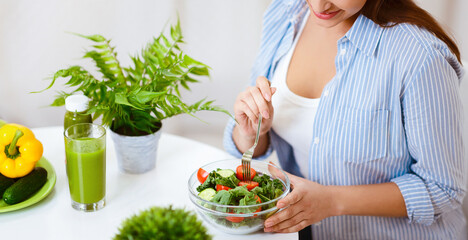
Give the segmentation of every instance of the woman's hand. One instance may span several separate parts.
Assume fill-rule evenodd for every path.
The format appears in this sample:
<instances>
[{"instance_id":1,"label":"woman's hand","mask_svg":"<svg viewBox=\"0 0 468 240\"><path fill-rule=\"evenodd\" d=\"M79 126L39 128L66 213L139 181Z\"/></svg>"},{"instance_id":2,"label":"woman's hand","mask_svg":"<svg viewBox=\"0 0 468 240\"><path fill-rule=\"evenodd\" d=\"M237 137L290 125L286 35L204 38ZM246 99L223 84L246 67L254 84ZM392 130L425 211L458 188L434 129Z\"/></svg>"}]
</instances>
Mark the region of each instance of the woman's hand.
<instances>
[{"instance_id":1,"label":"woman's hand","mask_svg":"<svg viewBox=\"0 0 468 240\"><path fill-rule=\"evenodd\" d=\"M321 185L315 182L286 173L290 179L292 191L284 198L277 203L277 209L286 208L281 211L268 218L265 223L265 232L275 232L284 233L297 232L310 225L318 222L327 217L334 216L334 206L333 199L326 186Z\"/></svg>"},{"instance_id":2,"label":"woman's hand","mask_svg":"<svg viewBox=\"0 0 468 240\"><path fill-rule=\"evenodd\" d=\"M235 119L237 120L240 133L243 137L254 139L256 135L258 120L258 115L262 114L263 120L262 118L261 135L262 135L269 131L272 125L273 116L274 112L271 101L272 96L276 90L276 88L270 88L270 82L264 77L258 77L256 81L256 86L249 87L238 95L234 105L234 109Z\"/></svg>"},{"instance_id":3,"label":"woman's hand","mask_svg":"<svg viewBox=\"0 0 468 240\"><path fill-rule=\"evenodd\" d=\"M323 219L333 216L349 215L360 216L406 217L407 217L407 211L403 197L397 185L392 182L381 183L377 184L359 185L337 186L331 185L327 186L321 185L315 182L286 173L290 179L292 191L284 198L277 203L277 208L284 209L270 217L265 222L265 232L278 232L283 233L296 232L312 224L320 222ZM273 167L269 167L269 171L273 176L282 178L281 172Z\"/></svg>"},{"instance_id":4,"label":"woman's hand","mask_svg":"<svg viewBox=\"0 0 468 240\"><path fill-rule=\"evenodd\" d=\"M234 129L233 134L233 139L239 151L244 152L252 146L254 142L257 130L258 120L258 116L261 112L263 118L260 133L259 141L254 154L254 157L262 155L268 149L269 141L267 133L271 129L274 111L271 101L272 96L275 92L277 88L270 88L270 82L264 77L259 77L256 82L256 86L249 87L238 95L234 105L234 110L235 118L238 124Z\"/></svg>"}]
</instances>

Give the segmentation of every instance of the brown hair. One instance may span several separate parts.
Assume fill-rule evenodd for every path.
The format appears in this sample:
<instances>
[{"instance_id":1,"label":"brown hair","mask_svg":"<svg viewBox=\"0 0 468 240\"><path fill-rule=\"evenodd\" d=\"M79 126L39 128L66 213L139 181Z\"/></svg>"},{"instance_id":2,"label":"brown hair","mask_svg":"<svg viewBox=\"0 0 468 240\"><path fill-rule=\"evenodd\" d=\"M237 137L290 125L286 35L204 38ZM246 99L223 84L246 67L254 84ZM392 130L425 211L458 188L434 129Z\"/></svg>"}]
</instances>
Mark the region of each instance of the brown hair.
<instances>
[{"instance_id":1,"label":"brown hair","mask_svg":"<svg viewBox=\"0 0 468 240\"><path fill-rule=\"evenodd\" d=\"M446 33L440 25L428 12L421 8L411 0L368 0L362 10L362 14L382 27L392 27L400 23L408 23L424 28L436 36L446 44L457 58L460 63L461 61L460 52L453 38Z\"/></svg>"}]
</instances>

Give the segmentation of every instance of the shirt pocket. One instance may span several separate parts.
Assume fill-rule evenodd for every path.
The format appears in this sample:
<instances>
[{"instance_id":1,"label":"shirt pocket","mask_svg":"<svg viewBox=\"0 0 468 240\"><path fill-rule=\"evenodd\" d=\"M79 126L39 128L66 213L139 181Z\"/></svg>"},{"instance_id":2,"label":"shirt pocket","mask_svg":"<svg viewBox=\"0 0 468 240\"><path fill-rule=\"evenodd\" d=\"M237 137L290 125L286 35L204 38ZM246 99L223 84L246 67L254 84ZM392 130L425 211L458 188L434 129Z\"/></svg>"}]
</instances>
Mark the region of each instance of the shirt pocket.
<instances>
[{"instance_id":1,"label":"shirt pocket","mask_svg":"<svg viewBox=\"0 0 468 240\"><path fill-rule=\"evenodd\" d=\"M337 134L334 141L332 141L332 155L335 159L350 162L359 163L371 161L385 157L387 153L389 121L389 110L382 109L376 110L364 110L345 107L342 107L339 112L338 121L336 126Z\"/></svg>"}]
</instances>

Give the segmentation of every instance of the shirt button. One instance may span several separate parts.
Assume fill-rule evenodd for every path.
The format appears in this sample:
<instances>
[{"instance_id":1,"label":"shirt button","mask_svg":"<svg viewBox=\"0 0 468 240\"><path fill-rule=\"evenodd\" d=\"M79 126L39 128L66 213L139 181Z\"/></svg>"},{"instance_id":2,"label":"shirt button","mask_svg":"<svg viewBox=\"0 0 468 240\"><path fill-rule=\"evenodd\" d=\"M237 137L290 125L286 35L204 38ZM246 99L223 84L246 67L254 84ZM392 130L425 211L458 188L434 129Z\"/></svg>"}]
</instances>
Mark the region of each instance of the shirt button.
<instances>
[{"instance_id":1,"label":"shirt button","mask_svg":"<svg viewBox=\"0 0 468 240\"><path fill-rule=\"evenodd\" d=\"M314 142L314 144L318 144L319 142L319 138L317 137L315 137Z\"/></svg>"},{"instance_id":2,"label":"shirt button","mask_svg":"<svg viewBox=\"0 0 468 240\"><path fill-rule=\"evenodd\" d=\"M341 55L345 55L346 53L346 49L341 49L340 54Z\"/></svg>"},{"instance_id":3,"label":"shirt button","mask_svg":"<svg viewBox=\"0 0 468 240\"><path fill-rule=\"evenodd\" d=\"M329 94L329 90L325 90L324 92L324 96L328 96Z\"/></svg>"}]
</instances>

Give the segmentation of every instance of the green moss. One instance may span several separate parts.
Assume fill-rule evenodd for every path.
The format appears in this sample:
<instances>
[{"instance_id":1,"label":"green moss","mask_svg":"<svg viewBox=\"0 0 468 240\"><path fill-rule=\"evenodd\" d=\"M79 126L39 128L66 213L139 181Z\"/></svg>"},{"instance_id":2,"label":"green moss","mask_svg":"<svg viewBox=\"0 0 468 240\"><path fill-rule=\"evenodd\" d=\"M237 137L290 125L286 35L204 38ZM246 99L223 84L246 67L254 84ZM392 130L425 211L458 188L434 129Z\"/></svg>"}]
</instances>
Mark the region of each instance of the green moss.
<instances>
[{"instance_id":1,"label":"green moss","mask_svg":"<svg viewBox=\"0 0 468 240\"><path fill-rule=\"evenodd\" d=\"M207 232L201 221L197 219L196 215L192 212L181 209L174 209L170 206L165 208L159 207L153 207L143 211L123 221L122 225L119 229L119 233L114 238L114 240L148 240L152 239L171 240L208 240L212 238Z\"/></svg>"}]
</instances>

